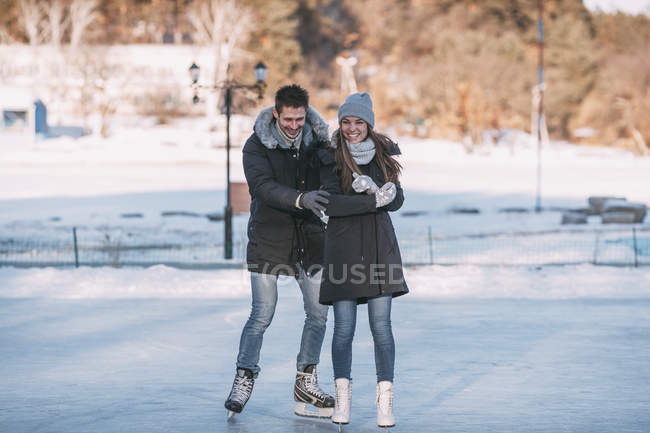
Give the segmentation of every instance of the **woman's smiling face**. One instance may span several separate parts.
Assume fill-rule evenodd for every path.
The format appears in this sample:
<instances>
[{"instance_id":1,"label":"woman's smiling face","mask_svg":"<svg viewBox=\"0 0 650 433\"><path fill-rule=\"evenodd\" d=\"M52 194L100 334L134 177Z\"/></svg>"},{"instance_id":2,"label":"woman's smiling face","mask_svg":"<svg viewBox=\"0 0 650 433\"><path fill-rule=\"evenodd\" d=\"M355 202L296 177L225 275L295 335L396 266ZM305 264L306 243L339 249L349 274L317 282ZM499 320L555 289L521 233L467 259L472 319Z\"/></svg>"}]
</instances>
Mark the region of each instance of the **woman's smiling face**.
<instances>
[{"instance_id":1,"label":"woman's smiling face","mask_svg":"<svg viewBox=\"0 0 650 433\"><path fill-rule=\"evenodd\" d=\"M358 117L352 116L345 116L341 121L340 129L343 136L350 144L355 144L365 140L368 134L368 127L365 121Z\"/></svg>"}]
</instances>

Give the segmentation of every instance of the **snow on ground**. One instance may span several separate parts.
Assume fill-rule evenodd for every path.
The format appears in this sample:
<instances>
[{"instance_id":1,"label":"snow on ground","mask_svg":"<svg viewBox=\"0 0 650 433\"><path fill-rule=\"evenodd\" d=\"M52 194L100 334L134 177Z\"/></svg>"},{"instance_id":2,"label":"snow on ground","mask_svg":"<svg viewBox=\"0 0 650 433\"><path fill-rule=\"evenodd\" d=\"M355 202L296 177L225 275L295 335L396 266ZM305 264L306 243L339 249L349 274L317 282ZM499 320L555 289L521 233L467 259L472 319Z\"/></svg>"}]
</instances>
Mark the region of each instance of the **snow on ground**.
<instances>
[{"instance_id":1,"label":"snow on ground","mask_svg":"<svg viewBox=\"0 0 650 433\"><path fill-rule=\"evenodd\" d=\"M33 141L26 137L8 133L0 133L2 152L0 159L3 180L0 199L14 199L36 197L80 197L135 192L222 189L225 182L225 167L224 134L222 126L214 133L208 133L203 119L183 119L168 125L153 125L147 118L122 125L109 138L103 139L95 135L79 139L63 138ZM510 197L511 202L491 203L495 206L517 205L531 207L528 196L534 196L536 191L536 147L527 134L511 132L503 145L478 147L474 153L467 154L458 143L440 140L397 137L403 153L401 159L405 166L403 182L408 191L421 191L445 195L474 194L492 197ZM588 195L626 195L630 201L650 202L650 194L642 179L649 177L650 158L640 158L622 150L576 146L562 142L552 142L542 153L542 193L544 206L574 204L582 207ZM232 123L231 180L244 181L241 165L241 146L251 131L253 119L246 116L234 116ZM449 204L445 201L434 208L445 208Z\"/></svg>"},{"instance_id":2,"label":"snow on ground","mask_svg":"<svg viewBox=\"0 0 650 433\"><path fill-rule=\"evenodd\" d=\"M202 119L183 119L167 125L155 125L147 118L131 120L113 128L114 134L107 139L91 136L76 140L63 138L33 142L21 136L0 132L0 237L69 238L73 226L105 232L117 227L145 233L192 238L197 232L209 236L224 233L220 222L212 223L203 218L163 217L161 212L178 210L200 214L224 212L225 158L223 129L209 134ZM403 151L405 204L393 217L398 237L404 240L426 237L429 227L434 235L450 235L562 229L560 208L585 206L590 195L625 196L628 200L650 203L650 190L646 186L650 178L650 158L639 158L621 150L583 147L556 142L543 150L542 204L547 212L503 213L504 208L518 207L530 210L535 206L537 150L525 134L512 132L504 145L481 147L468 155L459 144L446 141L400 137L399 141ZM250 131L253 118L235 115L233 122L232 181L244 181L240 147ZM234 237L245 237L246 215L234 218ZM479 215L459 215L448 212L455 207L470 207L480 210ZM601 228L599 218L590 218L588 228ZM141 218L124 219L122 214L141 213ZM641 227L650 228L650 217Z\"/></svg>"},{"instance_id":3,"label":"snow on ground","mask_svg":"<svg viewBox=\"0 0 650 433\"><path fill-rule=\"evenodd\" d=\"M647 0L585 0L584 3L586 7L593 11L601 11L609 13L621 12L631 14L650 14L650 2Z\"/></svg>"},{"instance_id":4,"label":"snow on ground","mask_svg":"<svg viewBox=\"0 0 650 433\"><path fill-rule=\"evenodd\" d=\"M539 267L525 266L498 267L494 266L424 266L405 269L405 277L411 292L409 297L433 300L460 299L527 299L550 300L593 298L615 298L619 299L650 298L650 267L624 268L588 265ZM60 269L54 268L32 269L0 268L0 298L102 299L184 299L188 298L215 299L248 298L250 294L248 271L244 269L226 269L217 271L181 270L160 265L146 268L98 268ZM292 278L282 277L281 284L286 291L294 285Z\"/></svg>"}]
</instances>

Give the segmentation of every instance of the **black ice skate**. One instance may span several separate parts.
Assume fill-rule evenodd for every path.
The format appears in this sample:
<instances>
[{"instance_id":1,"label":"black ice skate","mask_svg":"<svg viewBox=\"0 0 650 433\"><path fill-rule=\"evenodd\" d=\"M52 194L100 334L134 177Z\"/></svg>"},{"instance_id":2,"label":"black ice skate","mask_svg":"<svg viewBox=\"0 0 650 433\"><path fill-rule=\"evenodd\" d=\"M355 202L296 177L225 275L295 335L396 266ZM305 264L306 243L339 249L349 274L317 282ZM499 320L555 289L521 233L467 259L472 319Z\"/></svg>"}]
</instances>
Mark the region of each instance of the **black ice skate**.
<instances>
[{"instance_id":1,"label":"black ice skate","mask_svg":"<svg viewBox=\"0 0 650 433\"><path fill-rule=\"evenodd\" d=\"M236 413L241 413L251 395L254 383L254 376L251 370L238 368L232 387L231 391L224 405L228 412L228 420Z\"/></svg>"},{"instance_id":2,"label":"black ice skate","mask_svg":"<svg viewBox=\"0 0 650 433\"><path fill-rule=\"evenodd\" d=\"M310 365L305 368L304 372L297 372L294 390L294 399L296 402L294 413L299 416L321 418L331 418L335 402L333 397L324 392L318 385L316 369L316 365Z\"/></svg>"}]
</instances>

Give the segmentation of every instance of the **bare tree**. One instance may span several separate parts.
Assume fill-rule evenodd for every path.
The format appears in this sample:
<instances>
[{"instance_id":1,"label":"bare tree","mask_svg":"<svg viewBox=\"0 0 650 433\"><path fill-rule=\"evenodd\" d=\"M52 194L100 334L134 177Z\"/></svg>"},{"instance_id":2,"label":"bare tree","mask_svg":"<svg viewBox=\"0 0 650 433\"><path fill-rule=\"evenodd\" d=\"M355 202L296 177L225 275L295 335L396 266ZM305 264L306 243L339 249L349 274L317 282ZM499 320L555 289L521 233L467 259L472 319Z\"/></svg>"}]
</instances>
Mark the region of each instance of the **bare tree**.
<instances>
[{"instance_id":1,"label":"bare tree","mask_svg":"<svg viewBox=\"0 0 650 433\"><path fill-rule=\"evenodd\" d=\"M12 36L7 30L4 26L0 25L0 44L12 44L16 43L15 39Z\"/></svg>"},{"instance_id":2,"label":"bare tree","mask_svg":"<svg viewBox=\"0 0 650 433\"><path fill-rule=\"evenodd\" d=\"M34 77L42 95L52 109L52 121L57 122L57 114L61 114L64 108L70 105L71 95L76 94L78 85L75 79L85 66L76 62L83 39L90 26L99 16L97 8L98 0L19 0L18 8L22 25L30 43L33 47L32 53L38 66L38 77ZM46 49L42 49L37 46L44 44L52 44ZM101 114L109 113L110 109L109 104L104 104L109 108ZM83 94L80 103L84 105ZM69 45L66 43L69 36Z\"/></svg>"},{"instance_id":3,"label":"bare tree","mask_svg":"<svg viewBox=\"0 0 650 433\"><path fill-rule=\"evenodd\" d=\"M59 46L63 43L63 39L66 29L68 26L68 18L66 15L65 5L62 0L52 0L49 2L44 4L44 14L46 19L44 21L45 29L47 30L46 34L49 34L49 41L52 45Z\"/></svg>"},{"instance_id":4,"label":"bare tree","mask_svg":"<svg viewBox=\"0 0 650 433\"><path fill-rule=\"evenodd\" d=\"M215 86L224 81L228 78L228 70L232 60L236 44L243 41L250 33L253 21L253 14L237 0L205 0L193 2L187 10L187 16L188 20L195 30L195 37L199 43L210 46L213 54L213 76L209 79ZM213 124L216 113L214 109L216 105L215 100L208 98L208 116ZM220 100L221 92L217 91L214 95L216 102Z\"/></svg>"},{"instance_id":5,"label":"bare tree","mask_svg":"<svg viewBox=\"0 0 650 433\"><path fill-rule=\"evenodd\" d=\"M110 132L110 118L117 111L122 95L116 89L122 88L128 85L129 76L122 71L121 66L110 62L108 54L111 48L107 46L97 46L81 45L76 51L76 55L70 60L79 75L77 94L79 98L79 109L83 118L85 131L91 130L88 122L90 114L94 113L99 115L98 131L102 137L107 137Z\"/></svg>"},{"instance_id":6,"label":"bare tree","mask_svg":"<svg viewBox=\"0 0 650 433\"><path fill-rule=\"evenodd\" d=\"M92 23L99 18L99 13L97 9L97 0L72 0L72 1L69 7L70 39L70 44L73 48L79 46L85 33L89 26Z\"/></svg>"},{"instance_id":7,"label":"bare tree","mask_svg":"<svg viewBox=\"0 0 650 433\"><path fill-rule=\"evenodd\" d=\"M30 44L33 45L38 45L45 39L44 34L44 23L42 3L41 4L36 0L20 0L19 2L20 18Z\"/></svg>"},{"instance_id":8,"label":"bare tree","mask_svg":"<svg viewBox=\"0 0 650 433\"><path fill-rule=\"evenodd\" d=\"M636 127L634 120L634 111L635 113L634 101L629 100L632 98L617 97L614 106L621 111L622 115L621 123L628 131L636 148L637 153L641 155L650 155L650 149L647 145L642 135Z\"/></svg>"},{"instance_id":9,"label":"bare tree","mask_svg":"<svg viewBox=\"0 0 650 433\"><path fill-rule=\"evenodd\" d=\"M46 2L34 0L19 0L19 7L22 24L31 45L38 45L44 43L50 43L56 46L60 46L64 43L64 39L69 32L70 46L77 47L81 42L84 35L92 23L99 18L98 5L98 0L53 0Z\"/></svg>"}]
</instances>

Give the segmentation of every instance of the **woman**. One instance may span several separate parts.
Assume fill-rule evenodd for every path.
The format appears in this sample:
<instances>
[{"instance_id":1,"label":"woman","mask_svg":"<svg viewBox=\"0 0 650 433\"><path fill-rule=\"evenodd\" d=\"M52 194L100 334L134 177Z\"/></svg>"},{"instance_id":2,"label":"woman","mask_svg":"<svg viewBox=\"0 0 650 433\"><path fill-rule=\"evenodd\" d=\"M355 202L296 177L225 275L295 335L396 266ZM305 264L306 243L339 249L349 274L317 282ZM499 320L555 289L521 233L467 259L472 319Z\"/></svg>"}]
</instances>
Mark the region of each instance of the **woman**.
<instances>
[{"instance_id":1,"label":"woman","mask_svg":"<svg viewBox=\"0 0 650 433\"><path fill-rule=\"evenodd\" d=\"M390 319L392 298L407 293L408 289L403 277L400 253L395 234L388 212L398 210L404 201L403 192L398 180L402 167L392 156L400 154L398 147L387 137L374 131L374 115L370 95L366 93L349 95L338 111L339 129L333 135L329 149L319 151L321 162L321 181L325 189L332 194L326 212L329 217L325 243L325 265L319 300L322 304L333 305L335 322L332 351L336 393L336 402L332 422L346 425L350 419L352 342L356 323L357 305L367 303L370 326L373 335L377 378L377 422L380 427L393 427L395 423L392 407L395 348ZM352 201L349 196L363 194L366 198ZM370 205L359 205L368 200Z\"/></svg>"}]
</instances>

